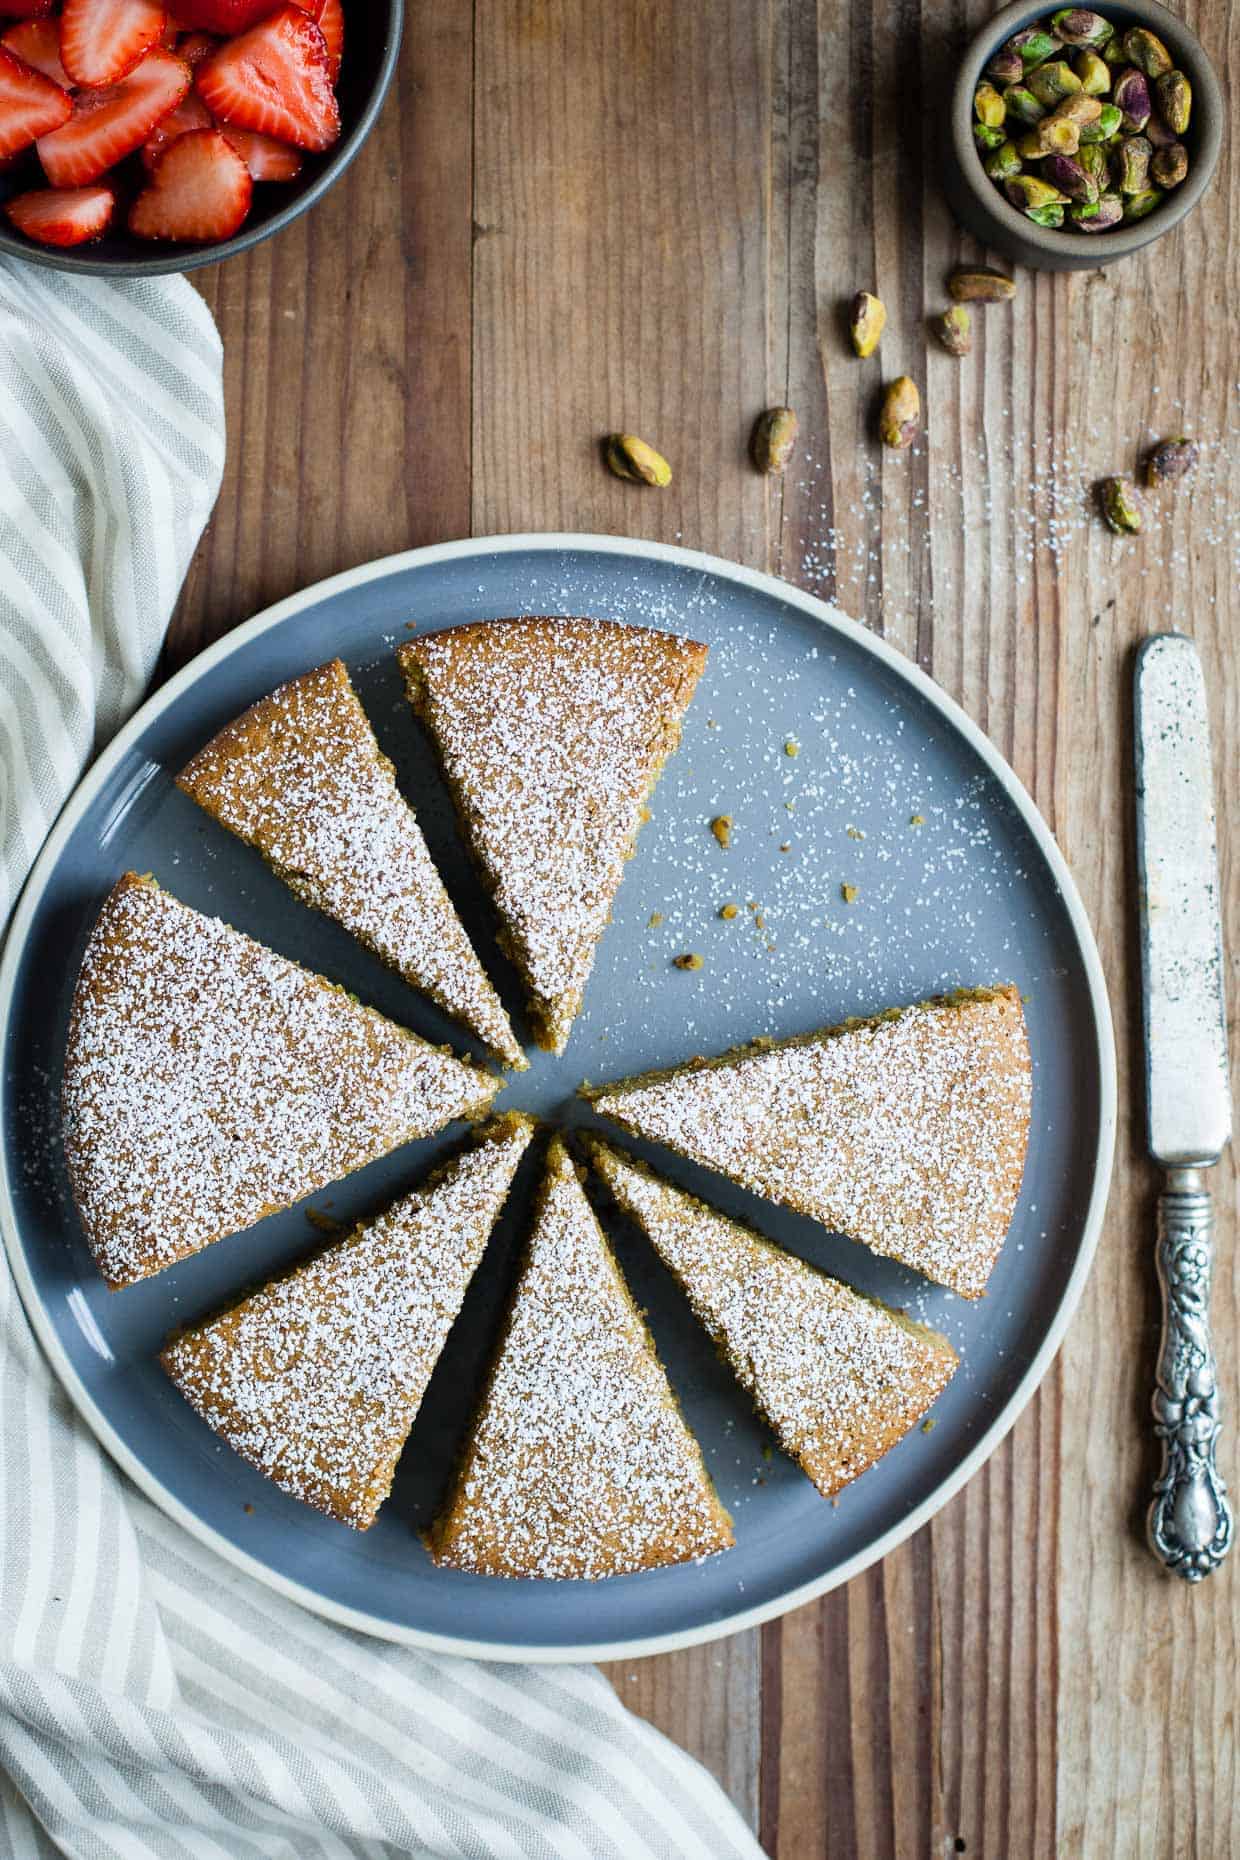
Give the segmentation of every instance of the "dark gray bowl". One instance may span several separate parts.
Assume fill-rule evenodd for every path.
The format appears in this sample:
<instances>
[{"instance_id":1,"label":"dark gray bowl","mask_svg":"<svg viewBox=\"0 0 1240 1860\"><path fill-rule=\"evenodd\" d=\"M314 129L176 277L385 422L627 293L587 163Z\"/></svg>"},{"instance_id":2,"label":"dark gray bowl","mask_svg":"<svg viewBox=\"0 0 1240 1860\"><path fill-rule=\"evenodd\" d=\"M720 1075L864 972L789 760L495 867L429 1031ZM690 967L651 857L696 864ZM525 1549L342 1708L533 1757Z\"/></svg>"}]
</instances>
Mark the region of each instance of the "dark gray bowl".
<instances>
[{"instance_id":1,"label":"dark gray bowl","mask_svg":"<svg viewBox=\"0 0 1240 1860\"><path fill-rule=\"evenodd\" d=\"M1088 234L1037 227L1007 201L985 173L972 134L974 92L990 57L1012 34L1057 10L1055 5L1011 4L993 16L966 48L953 91L944 164L946 192L954 214L965 227L987 245L1030 267L1049 270L1098 268L1138 251L1178 225L1196 204L1210 183L1221 150L1224 116L1223 92L1201 45L1181 19L1153 0L1128 0L1122 7L1099 3L1095 8L1122 30L1134 25L1145 25L1163 40L1193 88L1193 115L1186 141L1192 162L1187 180L1146 218L1105 233Z\"/></svg>"},{"instance_id":2,"label":"dark gray bowl","mask_svg":"<svg viewBox=\"0 0 1240 1860\"><path fill-rule=\"evenodd\" d=\"M63 250L37 245L0 218L0 252L56 269L95 276L131 277L190 271L251 249L284 228L315 204L346 170L369 135L390 87L399 50L403 16L403 0L346 0L346 47L338 93L343 135L330 152L307 156L301 173L293 183L257 183L250 217L234 239L205 244L156 244L131 237L122 226L93 245ZM0 202L29 188L46 184L34 153L0 178Z\"/></svg>"}]
</instances>

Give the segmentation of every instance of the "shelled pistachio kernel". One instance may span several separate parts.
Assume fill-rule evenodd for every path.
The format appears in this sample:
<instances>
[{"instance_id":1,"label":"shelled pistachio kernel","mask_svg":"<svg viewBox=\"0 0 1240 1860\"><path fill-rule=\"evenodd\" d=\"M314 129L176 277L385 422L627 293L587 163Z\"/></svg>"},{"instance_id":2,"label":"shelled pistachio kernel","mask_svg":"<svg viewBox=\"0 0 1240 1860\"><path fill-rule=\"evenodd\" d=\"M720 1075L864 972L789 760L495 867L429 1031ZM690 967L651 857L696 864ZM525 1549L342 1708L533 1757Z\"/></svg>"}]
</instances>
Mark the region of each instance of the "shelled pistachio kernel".
<instances>
[{"instance_id":1,"label":"shelled pistachio kernel","mask_svg":"<svg viewBox=\"0 0 1240 1860\"><path fill-rule=\"evenodd\" d=\"M1003 95L1008 121L1016 121L1032 127L1046 115L1046 109L1023 84L1012 84L1005 88Z\"/></svg>"},{"instance_id":2,"label":"shelled pistachio kernel","mask_svg":"<svg viewBox=\"0 0 1240 1860\"><path fill-rule=\"evenodd\" d=\"M985 267L961 268L954 271L948 279L948 293L957 303L1009 301L1015 297L1017 288L1014 280L1004 274Z\"/></svg>"},{"instance_id":3,"label":"shelled pistachio kernel","mask_svg":"<svg viewBox=\"0 0 1240 1860\"><path fill-rule=\"evenodd\" d=\"M1145 192L1148 187L1152 146L1144 136L1134 135L1124 139L1116 151L1112 166L1112 171L1117 189L1122 195L1133 196Z\"/></svg>"},{"instance_id":4,"label":"shelled pistachio kernel","mask_svg":"<svg viewBox=\"0 0 1240 1860\"><path fill-rule=\"evenodd\" d=\"M1182 71L1172 70L1156 77L1153 87L1159 113L1167 128L1178 138L1186 134L1191 116L1192 92L1190 81Z\"/></svg>"},{"instance_id":5,"label":"shelled pistachio kernel","mask_svg":"<svg viewBox=\"0 0 1240 1860\"><path fill-rule=\"evenodd\" d=\"M1173 61L1166 46L1158 36L1146 28L1133 26L1123 35L1123 49L1128 61L1148 78L1156 78L1172 69Z\"/></svg>"},{"instance_id":6,"label":"shelled pistachio kernel","mask_svg":"<svg viewBox=\"0 0 1240 1860\"><path fill-rule=\"evenodd\" d=\"M880 413L879 431L882 443L890 449L903 450L912 445L920 428L921 407L919 390L909 376L899 376L891 383L884 396Z\"/></svg>"},{"instance_id":7,"label":"shelled pistachio kernel","mask_svg":"<svg viewBox=\"0 0 1240 1860\"><path fill-rule=\"evenodd\" d=\"M983 155L991 153L1002 147L1007 138L1006 128L993 128L975 121L972 126L972 133L976 146Z\"/></svg>"},{"instance_id":8,"label":"shelled pistachio kernel","mask_svg":"<svg viewBox=\"0 0 1240 1860\"><path fill-rule=\"evenodd\" d=\"M1188 175L1189 161L1187 150L1182 143L1174 142L1169 145L1155 149L1150 165L1150 179L1159 189L1171 189L1181 184Z\"/></svg>"},{"instance_id":9,"label":"shelled pistachio kernel","mask_svg":"<svg viewBox=\"0 0 1240 1860\"><path fill-rule=\"evenodd\" d=\"M720 846L726 849L732 845L733 821L731 815L719 815L710 820L710 830Z\"/></svg>"},{"instance_id":10,"label":"shelled pistachio kernel","mask_svg":"<svg viewBox=\"0 0 1240 1860\"><path fill-rule=\"evenodd\" d=\"M1082 90L1081 81L1066 61L1057 60L1037 67L1027 75L1026 86L1040 102L1051 108L1067 97Z\"/></svg>"},{"instance_id":11,"label":"shelled pistachio kernel","mask_svg":"<svg viewBox=\"0 0 1240 1860\"><path fill-rule=\"evenodd\" d=\"M720 918L726 921L733 921L739 914L739 907L733 902L727 902L720 907L719 914Z\"/></svg>"},{"instance_id":12,"label":"shelled pistachio kernel","mask_svg":"<svg viewBox=\"0 0 1240 1860\"><path fill-rule=\"evenodd\" d=\"M1111 69L1099 53L1091 47L1084 47L1076 53L1072 61L1073 70L1080 80L1085 95L1102 96L1109 92L1111 85Z\"/></svg>"},{"instance_id":13,"label":"shelled pistachio kernel","mask_svg":"<svg viewBox=\"0 0 1240 1860\"><path fill-rule=\"evenodd\" d=\"M859 358L866 359L874 353L878 346L885 326L887 313L884 303L877 295L860 290L853 298L850 313L850 334L854 349ZM987 130L986 148L1000 146L1004 138L1001 128L980 122L975 127Z\"/></svg>"},{"instance_id":14,"label":"shelled pistachio kernel","mask_svg":"<svg viewBox=\"0 0 1240 1860\"><path fill-rule=\"evenodd\" d=\"M974 109L977 120L990 127L1003 127L1006 115L1006 108L1003 98L993 84L984 80L976 89L974 95Z\"/></svg>"},{"instance_id":15,"label":"shelled pistachio kernel","mask_svg":"<svg viewBox=\"0 0 1240 1860\"><path fill-rule=\"evenodd\" d=\"M1105 521L1115 534L1136 534L1141 532L1143 519L1140 502L1135 489L1129 482L1119 477L1112 477L1103 481L1099 488L1100 505Z\"/></svg>"},{"instance_id":16,"label":"shelled pistachio kernel","mask_svg":"<svg viewBox=\"0 0 1240 1860\"><path fill-rule=\"evenodd\" d=\"M1080 231L1088 233L1102 232L1119 223L1123 217L1123 201L1117 193L1102 193L1096 201L1076 203L1069 208L1069 216Z\"/></svg>"},{"instance_id":17,"label":"shelled pistachio kernel","mask_svg":"<svg viewBox=\"0 0 1240 1860\"><path fill-rule=\"evenodd\" d=\"M859 894L859 890L857 886L851 883L843 882L840 888L842 900L847 904L851 904L855 902Z\"/></svg>"},{"instance_id":18,"label":"shelled pistachio kernel","mask_svg":"<svg viewBox=\"0 0 1240 1860\"><path fill-rule=\"evenodd\" d=\"M1098 118L1092 123L1084 124L1080 126L1080 141L1083 146L1099 144L1109 142L1120 132L1122 124L1122 114L1119 108L1111 102L1105 102L1101 106Z\"/></svg>"},{"instance_id":19,"label":"shelled pistachio kernel","mask_svg":"<svg viewBox=\"0 0 1240 1860\"><path fill-rule=\"evenodd\" d=\"M943 348L950 354L958 358L969 354L972 346L972 321L970 311L963 302L952 305L933 320L932 328Z\"/></svg>"},{"instance_id":20,"label":"shelled pistachio kernel","mask_svg":"<svg viewBox=\"0 0 1240 1860\"><path fill-rule=\"evenodd\" d=\"M1150 117L1152 108L1150 86L1144 74L1131 66L1118 73L1112 92L1112 101L1121 111L1123 128L1129 133L1138 133L1143 130Z\"/></svg>"},{"instance_id":21,"label":"shelled pistachio kernel","mask_svg":"<svg viewBox=\"0 0 1240 1860\"><path fill-rule=\"evenodd\" d=\"M1144 218L1160 204L1165 196L1159 188L1146 188L1140 192L1124 198L1123 217L1126 222L1135 222Z\"/></svg>"},{"instance_id":22,"label":"shelled pistachio kernel","mask_svg":"<svg viewBox=\"0 0 1240 1860\"><path fill-rule=\"evenodd\" d=\"M786 407L776 407L764 411L756 422L751 436L750 453L755 468L765 475L778 475L783 473L793 454L798 430L798 420L794 411Z\"/></svg>"},{"instance_id":23,"label":"shelled pistachio kernel","mask_svg":"<svg viewBox=\"0 0 1240 1860\"><path fill-rule=\"evenodd\" d=\"M1064 204L1065 196L1053 185L1039 176L1021 174L1008 179L1004 184L1004 190L1010 202L1025 212L1039 211L1051 206Z\"/></svg>"},{"instance_id":24,"label":"shelled pistachio kernel","mask_svg":"<svg viewBox=\"0 0 1240 1860\"><path fill-rule=\"evenodd\" d=\"M704 966L704 957L698 952L685 952L672 958L673 966L684 971L700 971Z\"/></svg>"},{"instance_id":25,"label":"shelled pistachio kernel","mask_svg":"<svg viewBox=\"0 0 1240 1860\"><path fill-rule=\"evenodd\" d=\"M1148 486L1155 488L1182 480L1195 468L1199 457L1199 446L1186 436L1160 440L1148 453L1145 462L1145 479Z\"/></svg>"},{"instance_id":26,"label":"shelled pistachio kernel","mask_svg":"<svg viewBox=\"0 0 1240 1860\"><path fill-rule=\"evenodd\" d=\"M992 153L987 155L983 164L984 170L990 179L1000 181L1021 172L1022 156L1015 144L1006 140Z\"/></svg>"},{"instance_id":27,"label":"shelled pistachio kernel","mask_svg":"<svg viewBox=\"0 0 1240 1860\"><path fill-rule=\"evenodd\" d=\"M671 482L672 472L667 460L645 441L633 434L617 433L609 436L606 445L606 461L613 474L634 482L639 482L658 488L664 488Z\"/></svg>"},{"instance_id":28,"label":"shelled pistachio kernel","mask_svg":"<svg viewBox=\"0 0 1240 1860\"><path fill-rule=\"evenodd\" d=\"M1113 28L1111 22L1100 14L1086 9L1076 8L1065 8L1052 15L1051 24L1053 30L1065 44L1071 47L1092 47L1102 45L1113 36Z\"/></svg>"}]
</instances>

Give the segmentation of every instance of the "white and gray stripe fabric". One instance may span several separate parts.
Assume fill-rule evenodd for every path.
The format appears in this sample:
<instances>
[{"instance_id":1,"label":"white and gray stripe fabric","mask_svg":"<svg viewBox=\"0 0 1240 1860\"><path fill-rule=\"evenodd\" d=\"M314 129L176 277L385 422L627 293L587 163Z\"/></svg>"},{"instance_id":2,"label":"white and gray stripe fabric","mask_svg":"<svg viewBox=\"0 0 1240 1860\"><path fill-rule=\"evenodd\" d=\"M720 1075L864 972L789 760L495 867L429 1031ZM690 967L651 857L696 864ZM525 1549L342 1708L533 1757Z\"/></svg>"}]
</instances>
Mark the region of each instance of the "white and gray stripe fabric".
<instances>
[{"instance_id":1,"label":"white and gray stripe fabric","mask_svg":"<svg viewBox=\"0 0 1240 1860\"><path fill-rule=\"evenodd\" d=\"M760 1860L760 1850L721 1790L696 1763L626 1711L597 1670L472 1663L400 1648L331 1626L257 1584L187 1536L127 1482L76 1415L35 1344L6 1265L0 1264L0 1860L447 1860ZM182 578L218 490L224 451L220 343L206 307L184 279L105 283L0 262L0 873L3 919L59 807L92 753L134 707L150 677Z\"/></svg>"}]
</instances>

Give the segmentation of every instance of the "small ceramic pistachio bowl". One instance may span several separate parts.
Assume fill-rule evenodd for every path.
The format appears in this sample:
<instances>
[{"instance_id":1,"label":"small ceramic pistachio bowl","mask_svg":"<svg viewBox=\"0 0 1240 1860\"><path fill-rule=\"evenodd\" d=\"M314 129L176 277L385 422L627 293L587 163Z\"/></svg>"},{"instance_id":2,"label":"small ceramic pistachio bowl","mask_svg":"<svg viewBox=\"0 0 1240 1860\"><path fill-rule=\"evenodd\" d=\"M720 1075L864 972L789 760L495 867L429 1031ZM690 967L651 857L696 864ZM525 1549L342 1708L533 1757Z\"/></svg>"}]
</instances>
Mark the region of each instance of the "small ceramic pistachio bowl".
<instances>
[{"instance_id":1,"label":"small ceramic pistachio bowl","mask_svg":"<svg viewBox=\"0 0 1240 1860\"><path fill-rule=\"evenodd\" d=\"M946 192L956 217L985 244L1030 267L1053 270L1095 268L1131 254L1180 224L1208 187L1220 153L1224 118L1223 92L1202 47L1183 21L1154 0L1129 0L1120 7L1100 3L1095 11L1032 6L1021 1L996 13L965 50L953 91L945 163Z\"/></svg>"}]
</instances>

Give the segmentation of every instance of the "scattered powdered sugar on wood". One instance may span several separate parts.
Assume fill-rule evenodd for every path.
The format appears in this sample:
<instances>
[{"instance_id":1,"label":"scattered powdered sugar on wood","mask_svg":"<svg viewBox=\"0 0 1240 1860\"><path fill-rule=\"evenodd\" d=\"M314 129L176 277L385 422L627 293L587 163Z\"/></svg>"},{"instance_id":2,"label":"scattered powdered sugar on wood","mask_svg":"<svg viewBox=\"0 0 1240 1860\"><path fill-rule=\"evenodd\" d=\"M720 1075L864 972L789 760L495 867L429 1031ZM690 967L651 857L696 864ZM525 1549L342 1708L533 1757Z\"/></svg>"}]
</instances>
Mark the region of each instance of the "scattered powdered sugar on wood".
<instances>
[{"instance_id":1,"label":"scattered powdered sugar on wood","mask_svg":"<svg viewBox=\"0 0 1240 1860\"><path fill-rule=\"evenodd\" d=\"M151 882L126 874L100 912L83 960L72 1011L63 1085L65 1151L83 1226L104 1276L115 1285L130 1283L309 1194L399 1145L484 1110L496 1091L496 1081L354 1002L348 995L219 921L194 911Z\"/></svg>"},{"instance_id":2,"label":"scattered powdered sugar on wood","mask_svg":"<svg viewBox=\"0 0 1240 1860\"><path fill-rule=\"evenodd\" d=\"M598 620L532 617L449 629L413 640L399 652L413 701L434 739L478 864L491 890L514 958L525 974L542 1042L562 1051L643 815L644 803L679 736L679 724L705 660L705 648L690 640Z\"/></svg>"},{"instance_id":3,"label":"scattered powdered sugar on wood","mask_svg":"<svg viewBox=\"0 0 1240 1860\"><path fill-rule=\"evenodd\" d=\"M1012 988L915 1006L854 1025L594 1090L590 1093L598 1110L641 1138L661 1142L754 1192L798 1210L972 1298L981 1295L1008 1230L1019 1190L1028 1136L1030 1095L1028 1050L1019 998Z\"/></svg>"},{"instance_id":4,"label":"scattered powdered sugar on wood","mask_svg":"<svg viewBox=\"0 0 1240 1860\"><path fill-rule=\"evenodd\" d=\"M871 1465L919 1419L948 1382L957 1364L953 1350L931 1331L917 1329L657 1177L652 1171L602 1144L591 1143L591 1159L616 1200L641 1226L685 1291L696 1314L789 1453L827 1497Z\"/></svg>"},{"instance_id":5,"label":"scattered powdered sugar on wood","mask_svg":"<svg viewBox=\"0 0 1240 1860\"><path fill-rule=\"evenodd\" d=\"M171 1341L162 1356L163 1367L204 1420L244 1458L287 1493L356 1528L368 1528L390 1487L394 1467L534 1126L527 1120L508 1116L428 1183L293 1273L253 1294L231 1310Z\"/></svg>"},{"instance_id":6,"label":"scattered powdered sugar on wood","mask_svg":"<svg viewBox=\"0 0 1240 1860\"><path fill-rule=\"evenodd\" d=\"M445 1565L488 1575L601 1578L706 1556L731 1545L731 1532L635 1307L629 1297L562 1143L553 1139L543 1199L497 1358L452 1496L433 1533L434 1554Z\"/></svg>"},{"instance_id":7,"label":"scattered powdered sugar on wood","mask_svg":"<svg viewBox=\"0 0 1240 1860\"><path fill-rule=\"evenodd\" d=\"M179 784L215 818L261 851L298 895L336 920L511 1065L522 1067L526 1062L493 988L445 891L413 812L403 799L342 663L336 660L283 685L214 737L183 771Z\"/></svg>"}]
</instances>

